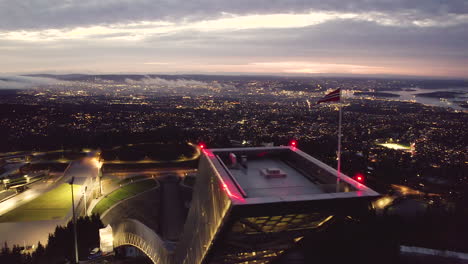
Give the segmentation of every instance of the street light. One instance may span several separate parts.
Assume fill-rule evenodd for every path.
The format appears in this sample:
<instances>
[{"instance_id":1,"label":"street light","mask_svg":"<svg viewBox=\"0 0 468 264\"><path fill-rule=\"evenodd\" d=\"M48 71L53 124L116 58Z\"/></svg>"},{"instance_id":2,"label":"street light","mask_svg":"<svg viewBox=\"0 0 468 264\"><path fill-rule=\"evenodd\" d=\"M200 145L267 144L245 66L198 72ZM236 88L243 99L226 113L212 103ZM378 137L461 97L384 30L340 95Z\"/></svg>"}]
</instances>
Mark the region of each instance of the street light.
<instances>
[{"instance_id":1,"label":"street light","mask_svg":"<svg viewBox=\"0 0 468 264\"><path fill-rule=\"evenodd\" d=\"M76 219L75 209L74 202L73 185L74 181L74 177L72 177L70 183L69 183L71 187L72 201L73 222L74 240L75 257L75 261L74 263L78 264L78 251L77 238Z\"/></svg>"}]
</instances>

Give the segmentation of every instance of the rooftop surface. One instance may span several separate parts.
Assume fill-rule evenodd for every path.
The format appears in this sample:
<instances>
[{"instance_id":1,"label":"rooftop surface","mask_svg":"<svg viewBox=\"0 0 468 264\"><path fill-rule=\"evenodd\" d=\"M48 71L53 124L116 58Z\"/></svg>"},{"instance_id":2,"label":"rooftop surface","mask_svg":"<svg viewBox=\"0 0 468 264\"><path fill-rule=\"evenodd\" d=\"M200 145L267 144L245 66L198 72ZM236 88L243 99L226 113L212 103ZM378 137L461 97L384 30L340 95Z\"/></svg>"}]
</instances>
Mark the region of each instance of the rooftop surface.
<instances>
[{"instance_id":1,"label":"rooftop surface","mask_svg":"<svg viewBox=\"0 0 468 264\"><path fill-rule=\"evenodd\" d=\"M266 197L278 195L289 195L312 194L323 193L323 191L315 184L298 171L284 162L277 158L272 159L264 158L266 159L248 160L246 168L240 165L238 169L229 169L231 173L246 193L248 197ZM284 172L286 176L282 177L267 177L261 174L261 170L269 168L277 168Z\"/></svg>"},{"instance_id":2,"label":"rooftop surface","mask_svg":"<svg viewBox=\"0 0 468 264\"><path fill-rule=\"evenodd\" d=\"M315 200L372 196L378 196L379 194L362 184L343 174L339 175L341 180L337 181L338 174L336 170L320 161L294 147L279 146L281 147L260 147L242 148L208 149L204 150L204 154L210 161L226 191L234 202L245 203L253 203L308 200Z\"/></svg>"}]
</instances>

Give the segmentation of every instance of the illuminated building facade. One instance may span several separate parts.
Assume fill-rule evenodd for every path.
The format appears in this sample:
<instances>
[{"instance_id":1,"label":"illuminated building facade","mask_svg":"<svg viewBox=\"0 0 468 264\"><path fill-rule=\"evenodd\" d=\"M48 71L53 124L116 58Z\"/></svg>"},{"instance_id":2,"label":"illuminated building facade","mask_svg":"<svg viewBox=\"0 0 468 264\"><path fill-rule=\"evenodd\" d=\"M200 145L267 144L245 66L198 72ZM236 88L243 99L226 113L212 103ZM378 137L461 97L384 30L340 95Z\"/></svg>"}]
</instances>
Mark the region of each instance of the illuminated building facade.
<instances>
[{"instance_id":1,"label":"illuminated building facade","mask_svg":"<svg viewBox=\"0 0 468 264\"><path fill-rule=\"evenodd\" d=\"M199 166L199 172L192 199L192 203L182 236L174 253L174 263L268 263L295 247L304 237L312 235L348 215L365 214L369 212L370 202L379 194L360 183L344 175L337 182L337 172L332 168L301 151L294 146L286 147L239 148L225 149L204 149Z\"/></svg>"}]
</instances>

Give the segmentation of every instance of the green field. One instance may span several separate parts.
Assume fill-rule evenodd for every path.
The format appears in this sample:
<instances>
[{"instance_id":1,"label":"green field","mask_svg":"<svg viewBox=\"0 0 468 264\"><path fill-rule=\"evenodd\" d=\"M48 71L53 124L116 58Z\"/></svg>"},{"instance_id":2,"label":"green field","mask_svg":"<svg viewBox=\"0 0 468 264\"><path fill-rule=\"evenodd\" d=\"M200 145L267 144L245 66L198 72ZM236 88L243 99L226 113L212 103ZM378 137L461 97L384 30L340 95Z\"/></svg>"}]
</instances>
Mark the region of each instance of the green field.
<instances>
[{"instance_id":1,"label":"green field","mask_svg":"<svg viewBox=\"0 0 468 264\"><path fill-rule=\"evenodd\" d=\"M148 179L130 184L116 190L109 194L104 198L96 204L92 211L92 213L102 214L104 212L118 202L150 189L159 185L156 181L152 179Z\"/></svg>"},{"instance_id":2,"label":"green field","mask_svg":"<svg viewBox=\"0 0 468 264\"><path fill-rule=\"evenodd\" d=\"M1 216L0 217L0 222L18 222L27 221L50 220L56 220L63 219L69 212L71 208L71 189L69 185L65 183L50 191L20 206ZM80 185L73 185L74 192L78 193L81 187Z\"/></svg>"}]
</instances>

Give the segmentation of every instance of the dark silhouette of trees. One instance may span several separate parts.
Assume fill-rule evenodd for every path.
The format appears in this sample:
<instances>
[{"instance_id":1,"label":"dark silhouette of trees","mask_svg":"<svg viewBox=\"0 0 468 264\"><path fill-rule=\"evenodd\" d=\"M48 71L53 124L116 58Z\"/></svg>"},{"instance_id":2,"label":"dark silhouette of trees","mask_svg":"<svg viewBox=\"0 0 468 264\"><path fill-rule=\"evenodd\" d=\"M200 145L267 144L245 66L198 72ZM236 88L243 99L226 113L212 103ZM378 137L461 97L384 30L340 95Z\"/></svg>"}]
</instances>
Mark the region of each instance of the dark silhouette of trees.
<instances>
[{"instance_id":1,"label":"dark silhouette of trees","mask_svg":"<svg viewBox=\"0 0 468 264\"><path fill-rule=\"evenodd\" d=\"M32 254L27 253L23 253L24 248L14 244L11 250L6 241L0 251L0 264L45 264L64 263L68 260L72 260L74 256L73 233L73 224L70 220L66 226L57 226L53 234L49 234L47 246L45 248L39 241L35 250ZM103 225L98 215L93 215L91 216L81 217L77 219L77 234L79 259L85 259L93 248L99 247L99 229L103 227Z\"/></svg>"}]
</instances>

